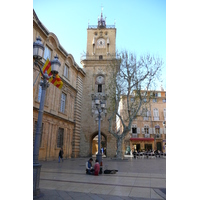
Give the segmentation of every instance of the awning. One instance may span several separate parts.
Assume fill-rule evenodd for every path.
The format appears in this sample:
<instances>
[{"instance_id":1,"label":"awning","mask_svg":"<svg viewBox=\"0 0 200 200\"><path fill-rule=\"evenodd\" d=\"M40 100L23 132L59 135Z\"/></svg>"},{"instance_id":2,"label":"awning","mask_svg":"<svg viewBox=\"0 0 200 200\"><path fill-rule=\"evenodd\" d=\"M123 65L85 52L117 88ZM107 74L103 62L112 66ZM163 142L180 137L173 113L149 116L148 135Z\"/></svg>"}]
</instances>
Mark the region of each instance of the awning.
<instances>
[{"instance_id":1,"label":"awning","mask_svg":"<svg viewBox=\"0 0 200 200\"><path fill-rule=\"evenodd\" d=\"M130 138L131 141L154 141L154 138Z\"/></svg>"}]
</instances>

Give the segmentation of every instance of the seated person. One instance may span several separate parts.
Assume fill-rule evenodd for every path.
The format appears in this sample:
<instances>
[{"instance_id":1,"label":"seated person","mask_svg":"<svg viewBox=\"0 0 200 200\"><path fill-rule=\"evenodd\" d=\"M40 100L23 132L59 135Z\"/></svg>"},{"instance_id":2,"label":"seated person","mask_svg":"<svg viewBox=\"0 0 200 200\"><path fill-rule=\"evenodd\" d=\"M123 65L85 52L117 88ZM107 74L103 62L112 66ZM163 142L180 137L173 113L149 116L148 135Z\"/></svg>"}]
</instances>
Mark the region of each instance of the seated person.
<instances>
[{"instance_id":1,"label":"seated person","mask_svg":"<svg viewBox=\"0 0 200 200\"><path fill-rule=\"evenodd\" d=\"M94 175L97 175L97 177L100 171L100 165L98 161L98 159L96 159L96 162L94 166Z\"/></svg>"},{"instance_id":2,"label":"seated person","mask_svg":"<svg viewBox=\"0 0 200 200\"><path fill-rule=\"evenodd\" d=\"M91 157L86 163L86 174L93 174L94 170L92 166L92 162L93 160Z\"/></svg>"}]
</instances>

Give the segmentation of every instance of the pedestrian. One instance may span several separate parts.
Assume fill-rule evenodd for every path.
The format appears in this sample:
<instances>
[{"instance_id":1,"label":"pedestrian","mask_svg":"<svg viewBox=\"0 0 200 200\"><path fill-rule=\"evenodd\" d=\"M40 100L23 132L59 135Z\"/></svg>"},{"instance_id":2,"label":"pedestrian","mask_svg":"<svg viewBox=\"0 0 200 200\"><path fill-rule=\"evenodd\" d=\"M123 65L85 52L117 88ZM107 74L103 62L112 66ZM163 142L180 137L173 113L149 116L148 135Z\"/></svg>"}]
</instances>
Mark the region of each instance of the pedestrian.
<instances>
[{"instance_id":1,"label":"pedestrian","mask_svg":"<svg viewBox=\"0 0 200 200\"><path fill-rule=\"evenodd\" d=\"M92 162L93 160L91 157L86 163L86 174L93 174L94 170L92 166Z\"/></svg>"},{"instance_id":2,"label":"pedestrian","mask_svg":"<svg viewBox=\"0 0 200 200\"><path fill-rule=\"evenodd\" d=\"M59 152L59 158L58 162L60 163L60 160L61 158L63 163L63 157L64 151L63 153L63 148L61 148Z\"/></svg>"},{"instance_id":3,"label":"pedestrian","mask_svg":"<svg viewBox=\"0 0 200 200\"><path fill-rule=\"evenodd\" d=\"M98 176L99 172L100 172L100 165L98 161L98 159L96 159L96 162L94 166L94 175Z\"/></svg>"}]
</instances>

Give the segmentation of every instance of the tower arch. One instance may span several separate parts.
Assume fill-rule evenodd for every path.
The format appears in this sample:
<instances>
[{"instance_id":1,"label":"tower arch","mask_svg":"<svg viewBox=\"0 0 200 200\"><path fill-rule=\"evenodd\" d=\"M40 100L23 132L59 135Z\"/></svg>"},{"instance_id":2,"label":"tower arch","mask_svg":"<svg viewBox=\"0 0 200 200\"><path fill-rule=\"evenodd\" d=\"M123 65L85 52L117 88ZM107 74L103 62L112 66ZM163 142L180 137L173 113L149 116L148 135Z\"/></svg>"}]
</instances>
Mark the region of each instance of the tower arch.
<instances>
[{"instance_id":1,"label":"tower arch","mask_svg":"<svg viewBox=\"0 0 200 200\"><path fill-rule=\"evenodd\" d=\"M98 131L97 131L93 133L91 139L91 145L92 149L91 147L92 153L91 151L92 156L96 156L96 155L98 152ZM107 137L102 131L101 133L101 144L102 156L105 157L106 157L107 153Z\"/></svg>"}]
</instances>

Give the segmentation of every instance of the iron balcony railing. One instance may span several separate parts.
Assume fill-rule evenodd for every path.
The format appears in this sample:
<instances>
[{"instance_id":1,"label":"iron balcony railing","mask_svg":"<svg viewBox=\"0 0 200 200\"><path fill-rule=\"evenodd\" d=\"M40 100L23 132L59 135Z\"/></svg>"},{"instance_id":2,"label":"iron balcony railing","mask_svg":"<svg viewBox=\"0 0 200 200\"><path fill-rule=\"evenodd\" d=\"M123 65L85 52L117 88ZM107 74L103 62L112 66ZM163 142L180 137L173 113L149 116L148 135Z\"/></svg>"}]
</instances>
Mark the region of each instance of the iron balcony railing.
<instances>
[{"instance_id":1,"label":"iron balcony railing","mask_svg":"<svg viewBox=\"0 0 200 200\"><path fill-rule=\"evenodd\" d=\"M88 29L95 29L99 28L98 25L88 25ZM110 29L113 28L111 29L115 28L115 25L105 25L106 30L107 29ZM100 28L101 28L101 27L100 26Z\"/></svg>"},{"instance_id":2,"label":"iron balcony railing","mask_svg":"<svg viewBox=\"0 0 200 200\"><path fill-rule=\"evenodd\" d=\"M139 136L136 134L132 133L132 138L137 138Z\"/></svg>"},{"instance_id":3,"label":"iron balcony railing","mask_svg":"<svg viewBox=\"0 0 200 200\"><path fill-rule=\"evenodd\" d=\"M81 61L84 60L102 60L106 59L107 60L120 59L120 56L119 55L111 54L108 53L107 55L94 55L96 54L92 55L82 55L80 59Z\"/></svg>"}]
</instances>

